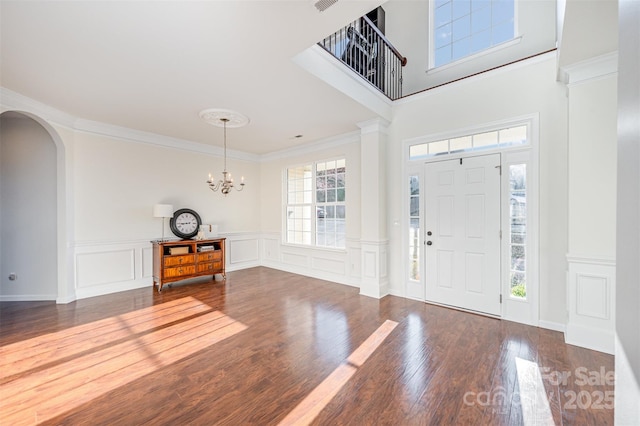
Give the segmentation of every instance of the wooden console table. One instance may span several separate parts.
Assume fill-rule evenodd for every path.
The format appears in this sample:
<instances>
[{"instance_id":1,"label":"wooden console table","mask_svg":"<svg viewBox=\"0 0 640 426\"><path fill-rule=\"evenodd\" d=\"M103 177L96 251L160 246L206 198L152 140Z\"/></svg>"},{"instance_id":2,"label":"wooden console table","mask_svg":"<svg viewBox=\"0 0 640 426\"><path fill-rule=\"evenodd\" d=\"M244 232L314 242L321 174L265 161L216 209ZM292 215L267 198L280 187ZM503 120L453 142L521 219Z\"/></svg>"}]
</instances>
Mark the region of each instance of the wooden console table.
<instances>
[{"instance_id":1,"label":"wooden console table","mask_svg":"<svg viewBox=\"0 0 640 426\"><path fill-rule=\"evenodd\" d=\"M212 275L215 281L215 274L221 274L226 280L225 267L225 238L204 240L191 240L151 241L153 245L153 276L154 286L158 285L158 293L162 290L164 284L168 284L177 281L207 275Z\"/></svg>"}]
</instances>

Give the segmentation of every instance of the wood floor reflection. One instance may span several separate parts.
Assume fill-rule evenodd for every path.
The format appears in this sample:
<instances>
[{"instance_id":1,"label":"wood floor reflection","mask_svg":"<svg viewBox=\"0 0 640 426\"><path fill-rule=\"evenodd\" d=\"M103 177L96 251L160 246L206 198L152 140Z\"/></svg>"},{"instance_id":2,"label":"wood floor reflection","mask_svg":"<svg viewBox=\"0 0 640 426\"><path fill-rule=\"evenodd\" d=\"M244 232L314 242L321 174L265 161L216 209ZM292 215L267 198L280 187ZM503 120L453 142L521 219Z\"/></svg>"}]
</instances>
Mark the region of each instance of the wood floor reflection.
<instances>
[{"instance_id":1,"label":"wood floor reflection","mask_svg":"<svg viewBox=\"0 0 640 426\"><path fill-rule=\"evenodd\" d=\"M475 315L390 296L377 300L358 295L358 289L265 268L255 268L227 274L227 282L200 281L175 285L158 295L151 287L59 305L42 302L7 302L0 305L0 424L148 424L237 425L318 424L389 425L500 424L509 425L558 424L595 425L613 424L613 356L564 344L561 333Z\"/></svg>"}]
</instances>

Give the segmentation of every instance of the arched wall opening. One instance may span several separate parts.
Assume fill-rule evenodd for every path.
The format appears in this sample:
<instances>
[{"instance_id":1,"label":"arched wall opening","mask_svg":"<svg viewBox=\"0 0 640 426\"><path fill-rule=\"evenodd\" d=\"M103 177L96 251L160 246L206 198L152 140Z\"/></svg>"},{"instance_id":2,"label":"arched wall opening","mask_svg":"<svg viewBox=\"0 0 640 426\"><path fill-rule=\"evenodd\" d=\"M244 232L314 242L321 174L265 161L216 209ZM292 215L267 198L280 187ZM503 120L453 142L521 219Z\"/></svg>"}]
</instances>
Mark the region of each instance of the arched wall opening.
<instances>
[{"instance_id":1,"label":"arched wall opening","mask_svg":"<svg viewBox=\"0 0 640 426\"><path fill-rule=\"evenodd\" d=\"M0 114L0 236L0 301L48 300L70 301L66 277L66 249L67 245L65 212L66 208L64 146L57 132L45 121L29 113L14 111L7 111Z\"/></svg>"}]
</instances>

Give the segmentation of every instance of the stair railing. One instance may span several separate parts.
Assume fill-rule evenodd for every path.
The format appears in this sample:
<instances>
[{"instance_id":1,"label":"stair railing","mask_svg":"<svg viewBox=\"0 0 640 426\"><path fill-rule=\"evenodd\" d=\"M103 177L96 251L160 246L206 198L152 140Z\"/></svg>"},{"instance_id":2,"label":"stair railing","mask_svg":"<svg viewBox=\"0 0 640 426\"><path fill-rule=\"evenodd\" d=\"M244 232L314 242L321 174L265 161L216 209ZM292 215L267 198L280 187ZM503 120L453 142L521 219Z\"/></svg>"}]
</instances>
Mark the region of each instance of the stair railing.
<instances>
[{"instance_id":1,"label":"stair railing","mask_svg":"<svg viewBox=\"0 0 640 426\"><path fill-rule=\"evenodd\" d=\"M367 17L363 16L340 29L320 42L318 44L345 64L392 100L402 97L402 67L406 65L407 61L374 24Z\"/></svg>"}]
</instances>

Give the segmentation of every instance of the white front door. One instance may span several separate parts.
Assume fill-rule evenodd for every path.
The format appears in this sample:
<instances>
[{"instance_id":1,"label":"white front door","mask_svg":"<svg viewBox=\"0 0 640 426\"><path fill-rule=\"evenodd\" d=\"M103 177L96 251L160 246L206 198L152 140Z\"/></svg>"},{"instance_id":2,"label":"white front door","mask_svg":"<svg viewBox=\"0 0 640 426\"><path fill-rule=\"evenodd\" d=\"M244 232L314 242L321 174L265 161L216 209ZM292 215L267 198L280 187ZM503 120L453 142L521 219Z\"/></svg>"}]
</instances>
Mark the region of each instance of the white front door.
<instances>
[{"instance_id":1,"label":"white front door","mask_svg":"<svg viewBox=\"0 0 640 426\"><path fill-rule=\"evenodd\" d=\"M426 301L453 306L494 315L500 315L500 154L488 155L429 163L425 167L426 286Z\"/></svg>"}]
</instances>

